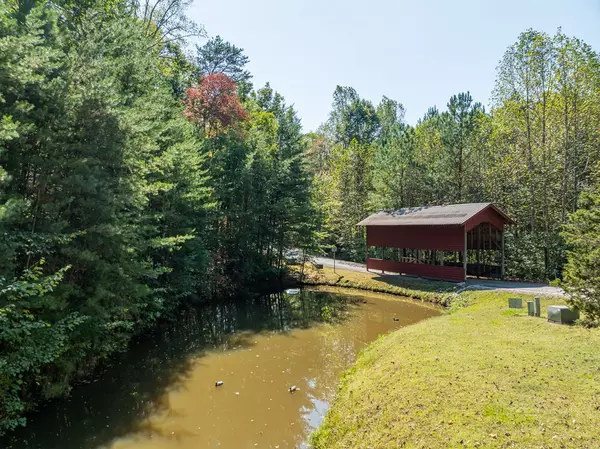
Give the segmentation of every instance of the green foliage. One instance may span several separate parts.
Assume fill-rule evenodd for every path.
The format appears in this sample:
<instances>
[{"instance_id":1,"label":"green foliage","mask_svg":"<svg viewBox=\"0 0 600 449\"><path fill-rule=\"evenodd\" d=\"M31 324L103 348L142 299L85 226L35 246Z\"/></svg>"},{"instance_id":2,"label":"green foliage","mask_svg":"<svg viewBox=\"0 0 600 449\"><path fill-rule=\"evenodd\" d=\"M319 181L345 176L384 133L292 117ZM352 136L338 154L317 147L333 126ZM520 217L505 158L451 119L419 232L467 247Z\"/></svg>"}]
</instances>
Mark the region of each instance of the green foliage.
<instances>
[{"instance_id":1,"label":"green foliage","mask_svg":"<svg viewBox=\"0 0 600 449\"><path fill-rule=\"evenodd\" d=\"M284 99L267 85L252 95L245 103L249 115L243 130L231 130L228 134L207 140L203 143L211 158L206 162L216 205L211 217L216 226L212 249L213 259L212 269L218 281L216 287L220 290L230 291L246 283L281 275L284 268L284 251L291 248L310 249L314 248L316 236L315 231L316 226L310 192L311 185L304 161L305 142L302 136L300 123L294 110L285 104Z\"/></svg>"},{"instance_id":2,"label":"green foliage","mask_svg":"<svg viewBox=\"0 0 600 449\"><path fill-rule=\"evenodd\" d=\"M559 233L569 214L578 208L577 198L591 181L591 169L599 159L598 144L600 137L597 125L600 115L600 61L597 53L578 39L566 36L559 30L553 37L530 29L519 36L518 41L509 47L502 60L498 70L488 143L489 149L487 163L490 168L486 177L486 197L501 205L519 224L520 228L530 234L529 245L536 250L536 257L543 253L543 278L553 278L564 263Z\"/></svg>"},{"instance_id":3,"label":"green foliage","mask_svg":"<svg viewBox=\"0 0 600 449\"><path fill-rule=\"evenodd\" d=\"M216 36L202 46L197 46L197 55L196 60L200 77L215 74L225 74L236 83L248 83L251 78L251 74L244 68L250 59L244 54L242 49L223 40L220 36Z\"/></svg>"},{"instance_id":4,"label":"green foliage","mask_svg":"<svg viewBox=\"0 0 600 449\"><path fill-rule=\"evenodd\" d=\"M337 86L333 96L333 108L327 125L331 133L334 140L344 146L349 146L355 139L358 144L365 145L371 144L376 138L380 128L378 115L373 105L368 101L360 97L354 88L350 87Z\"/></svg>"},{"instance_id":5,"label":"green foliage","mask_svg":"<svg viewBox=\"0 0 600 449\"><path fill-rule=\"evenodd\" d=\"M384 128L386 139L394 139L393 123L397 123L403 116L403 106L387 98L377 110L369 101L360 98L354 88L338 86L334 93L333 109L327 122L319 133L310 137L309 164L313 171L313 197L321 218L319 234L325 249L337 248L338 256L352 260L363 260L365 252L363 230L355 226L370 209L369 199L373 181L373 164L376 140Z\"/></svg>"},{"instance_id":6,"label":"green foliage","mask_svg":"<svg viewBox=\"0 0 600 449\"><path fill-rule=\"evenodd\" d=\"M125 1L75 2L57 1L22 4L0 1L0 230L0 269L2 329L0 389L6 399L0 414L0 432L23 423L21 414L40 400L65 393L74 379L90 372L94 366L185 303L247 286L285 272L283 252L289 248L315 249L317 214L313 213L310 178L304 164L305 143L296 113L269 87L251 94L242 50L216 38L200 52L202 58L210 58L214 74L233 73L245 82L245 105L251 116L220 137L207 138L185 117L182 96L199 72L205 74L206 64L197 65L185 58L184 36L203 32L184 15L188 1L158 0L146 3ZM51 276L44 277L35 261L42 257Z\"/></svg>"},{"instance_id":7,"label":"green foliage","mask_svg":"<svg viewBox=\"0 0 600 449\"><path fill-rule=\"evenodd\" d=\"M47 398L52 386L48 369L71 349L70 340L75 333L77 327L84 323L87 318L75 312L66 315L55 323L39 318L47 297L59 284L70 267L68 266L49 276L44 276L41 267L43 259L39 264L25 271L20 278L10 280L0 277L0 395L3 399L0 405L0 433L25 423L21 413L31 407L31 391L40 390Z\"/></svg>"},{"instance_id":8,"label":"green foliage","mask_svg":"<svg viewBox=\"0 0 600 449\"><path fill-rule=\"evenodd\" d=\"M310 159L323 217L323 229L328 244L341 246L341 255L357 260L364 258L364 241L350 228L375 210L456 203L494 202L518 223L507 237L508 250L506 264L507 273L515 278L543 280L558 277L565 262L564 240L559 234L568 214L577 210L577 197L591 182L591 169L600 159L600 131L597 124L600 120L600 57L590 47L578 39L566 36L559 30L554 36L528 29L506 51L498 69L492 109L488 112L466 92L451 96L444 112L432 106L414 128L403 123L403 109L400 103L384 97L373 114L374 107L350 87L339 87L335 90L333 107L328 122L310 138ZM358 170L356 154L369 154ZM354 172L362 180L351 180Z\"/></svg>"},{"instance_id":9,"label":"green foliage","mask_svg":"<svg viewBox=\"0 0 600 449\"><path fill-rule=\"evenodd\" d=\"M569 246L568 259L564 272L564 281L562 285L570 296L570 304L583 312L586 324L597 326L600 322L600 183L595 188L583 193L580 202L581 208L569 216L569 220L563 233L564 238Z\"/></svg>"},{"instance_id":10,"label":"green foliage","mask_svg":"<svg viewBox=\"0 0 600 449\"><path fill-rule=\"evenodd\" d=\"M185 15L187 0L128 1L124 0L20 2L0 0L0 265L0 393L6 399L0 407L1 432L23 423L22 414L38 401L65 393L72 382L183 304L251 286L284 275L287 250L301 250L304 255L335 247L339 256L361 261L365 254L363 231L354 224L377 208L392 208L463 201L495 201L520 223L518 233L508 238L507 270L512 276L541 279L556 276L563 265L563 238L573 247L566 277L576 303L593 321L594 262L591 196L584 198L585 211L573 215L568 230L560 237L561 226L577 208L577 197L591 182L591 166L599 160L600 66L597 54L576 38L527 31L506 53L499 70L492 112L488 113L466 93L452 96L444 113L432 107L415 128L405 124L402 104L385 97L377 107L349 87L337 87L329 119L319 132L304 136L297 113L268 85L253 92L244 51L217 37L198 49L194 61L187 58L186 36L201 36L204 30ZM232 80L229 95L243 111L218 133L210 133L186 119L182 96L200 76ZM216 105L226 101L219 89L213 89Z\"/></svg>"},{"instance_id":11,"label":"green foliage","mask_svg":"<svg viewBox=\"0 0 600 449\"><path fill-rule=\"evenodd\" d=\"M326 322L330 322L333 321L334 316L332 310L328 305L324 305L321 309L321 316L322 320Z\"/></svg>"},{"instance_id":12,"label":"green foliage","mask_svg":"<svg viewBox=\"0 0 600 449\"><path fill-rule=\"evenodd\" d=\"M373 163L373 190L371 194L371 201L373 206L378 209L395 209L425 202L423 178L419 175L424 171L418 156L415 129L402 123L403 114L402 106L391 100L384 98L378 109L382 126L381 136L376 146ZM385 110L394 111L399 108L402 114L389 113Z\"/></svg>"},{"instance_id":13,"label":"green foliage","mask_svg":"<svg viewBox=\"0 0 600 449\"><path fill-rule=\"evenodd\" d=\"M540 232L534 233L524 231L516 233L512 230L508 230L505 236L506 258L506 275L509 277L531 280L537 280L542 281L550 277L556 279L559 275L565 255L564 243L559 234L549 235ZM556 271L552 273L548 273L547 268L549 266L556 267Z\"/></svg>"}]
</instances>

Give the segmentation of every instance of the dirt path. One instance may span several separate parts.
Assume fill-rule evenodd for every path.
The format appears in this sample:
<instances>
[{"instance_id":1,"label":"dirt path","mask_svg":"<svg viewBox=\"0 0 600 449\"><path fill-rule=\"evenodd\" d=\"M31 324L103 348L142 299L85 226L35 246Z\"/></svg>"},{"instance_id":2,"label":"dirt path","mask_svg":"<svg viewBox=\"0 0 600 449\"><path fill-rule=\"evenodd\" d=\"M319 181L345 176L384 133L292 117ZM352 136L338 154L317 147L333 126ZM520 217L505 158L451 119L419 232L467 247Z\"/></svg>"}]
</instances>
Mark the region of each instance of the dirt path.
<instances>
[{"instance_id":1,"label":"dirt path","mask_svg":"<svg viewBox=\"0 0 600 449\"><path fill-rule=\"evenodd\" d=\"M468 278L466 283L474 289L480 289L500 291L506 291L524 294L528 294L546 296L565 296L565 292L560 288L538 283L493 280L472 278ZM336 260L335 263L336 268L347 270L363 272L366 271L366 265L359 263ZM313 262L328 267L334 267L334 259L321 257L315 257ZM421 279L412 276L411 279Z\"/></svg>"}]
</instances>

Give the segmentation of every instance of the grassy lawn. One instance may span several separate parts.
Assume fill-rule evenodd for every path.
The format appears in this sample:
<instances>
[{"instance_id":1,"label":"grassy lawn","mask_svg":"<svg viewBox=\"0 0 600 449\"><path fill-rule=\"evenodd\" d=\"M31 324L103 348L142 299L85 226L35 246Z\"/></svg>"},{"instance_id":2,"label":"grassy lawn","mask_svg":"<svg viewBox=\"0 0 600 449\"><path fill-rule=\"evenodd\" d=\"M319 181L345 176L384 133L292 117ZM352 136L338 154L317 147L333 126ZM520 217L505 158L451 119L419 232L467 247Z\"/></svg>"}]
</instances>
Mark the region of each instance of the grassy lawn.
<instances>
[{"instance_id":1,"label":"grassy lawn","mask_svg":"<svg viewBox=\"0 0 600 449\"><path fill-rule=\"evenodd\" d=\"M405 296L442 305L449 305L449 297L448 292L453 292L458 284L447 282L422 280L417 278L410 278L405 276L383 275L371 272L363 272L340 269L336 269L335 274L332 268L326 267L315 270L311 264L306 264L304 274L303 284L312 285L326 285L351 288ZM300 271L300 266L293 266L291 271L297 275Z\"/></svg>"},{"instance_id":2,"label":"grassy lawn","mask_svg":"<svg viewBox=\"0 0 600 449\"><path fill-rule=\"evenodd\" d=\"M364 351L353 368L344 376L335 401L322 426L313 437L314 448L482 448L600 448L600 331L548 324L544 312L542 318L527 317L526 311L512 311L506 306L509 295L530 299L525 295L479 291L460 294L469 307L404 328L378 340ZM542 310L561 299L542 299Z\"/></svg>"}]
</instances>

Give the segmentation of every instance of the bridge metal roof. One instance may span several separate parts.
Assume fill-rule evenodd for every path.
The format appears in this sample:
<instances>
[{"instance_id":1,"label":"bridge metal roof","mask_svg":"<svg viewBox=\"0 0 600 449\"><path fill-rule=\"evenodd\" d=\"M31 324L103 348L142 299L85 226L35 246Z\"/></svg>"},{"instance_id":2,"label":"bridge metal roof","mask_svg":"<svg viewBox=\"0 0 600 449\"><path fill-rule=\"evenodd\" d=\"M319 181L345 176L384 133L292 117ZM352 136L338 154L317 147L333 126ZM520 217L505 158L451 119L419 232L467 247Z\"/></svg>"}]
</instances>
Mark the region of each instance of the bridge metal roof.
<instances>
[{"instance_id":1,"label":"bridge metal roof","mask_svg":"<svg viewBox=\"0 0 600 449\"><path fill-rule=\"evenodd\" d=\"M468 203L466 204L458 204L438 206L429 206L406 208L395 210L385 210L374 213L357 224L360 226L413 226L417 225L432 226L444 226L463 225L470 219L486 209L491 207L509 223L514 223L511 219L499 209L491 203Z\"/></svg>"}]
</instances>

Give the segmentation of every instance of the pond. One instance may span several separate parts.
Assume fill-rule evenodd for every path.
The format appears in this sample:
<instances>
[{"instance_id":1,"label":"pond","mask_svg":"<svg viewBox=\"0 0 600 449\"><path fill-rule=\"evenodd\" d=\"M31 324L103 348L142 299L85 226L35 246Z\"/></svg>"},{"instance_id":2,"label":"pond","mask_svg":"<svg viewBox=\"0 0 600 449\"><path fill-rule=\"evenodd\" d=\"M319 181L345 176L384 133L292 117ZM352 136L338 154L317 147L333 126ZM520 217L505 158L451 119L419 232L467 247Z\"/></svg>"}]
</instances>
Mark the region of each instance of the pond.
<instances>
[{"instance_id":1,"label":"pond","mask_svg":"<svg viewBox=\"0 0 600 449\"><path fill-rule=\"evenodd\" d=\"M321 422L335 393L341 373L351 365L362 348L382 334L439 314L439 309L416 302L387 296L339 290L303 290L298 295L279 293L241 302L229 301L182 313L178 320L157 330L152 336L136 341L126 353L120 355L93 381L75 388L69 398L52 402L28 417L28 425L10 437L0 447L47 449L181 449L219 448L224 449L305 447L309 435ZM294 385L297 391L288 391Z\"/></svg>"}]
</instances>

